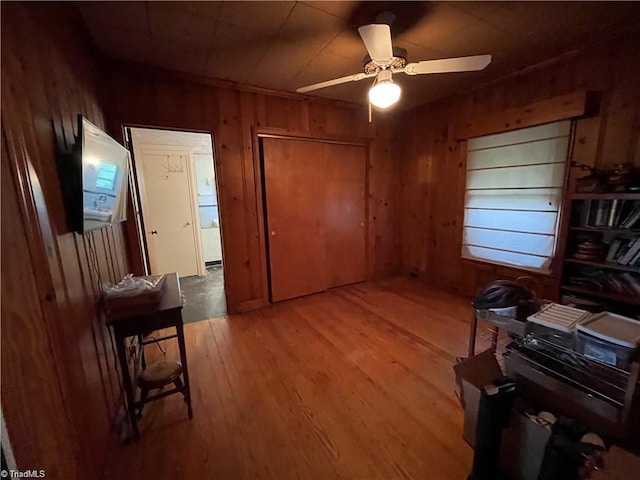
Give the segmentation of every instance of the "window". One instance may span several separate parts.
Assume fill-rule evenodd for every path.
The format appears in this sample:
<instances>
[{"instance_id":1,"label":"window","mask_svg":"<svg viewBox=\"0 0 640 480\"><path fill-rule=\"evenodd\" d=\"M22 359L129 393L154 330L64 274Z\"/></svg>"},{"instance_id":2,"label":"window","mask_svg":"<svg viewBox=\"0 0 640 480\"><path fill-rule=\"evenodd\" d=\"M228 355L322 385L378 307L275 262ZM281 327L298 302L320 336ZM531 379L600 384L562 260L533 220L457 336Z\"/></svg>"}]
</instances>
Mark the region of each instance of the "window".
<instances>
[{"instance_id":1,"label":"window","mask_svg":"<svg viewBox=\"0 0 640 480\"><path fill-rule=\"evenodd\" d=\"M465 207L462 248L462 257L548 273L555 249L558 230L559 209L561 204L570 131L570 120L505 133L475 138L468 141Z\"/></svg>"}]
</instances>

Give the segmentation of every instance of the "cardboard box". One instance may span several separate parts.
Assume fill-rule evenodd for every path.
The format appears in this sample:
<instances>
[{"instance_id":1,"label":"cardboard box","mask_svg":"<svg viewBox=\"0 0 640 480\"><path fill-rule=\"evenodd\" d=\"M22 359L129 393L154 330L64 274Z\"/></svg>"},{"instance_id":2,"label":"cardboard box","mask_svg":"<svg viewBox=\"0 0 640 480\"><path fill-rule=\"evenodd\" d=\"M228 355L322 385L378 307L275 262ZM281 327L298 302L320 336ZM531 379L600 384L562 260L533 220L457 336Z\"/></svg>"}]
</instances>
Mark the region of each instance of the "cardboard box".
<instances>
[{"instance_id":1,"label":"cardboard box","mask_svg":"<svg viewBox=\"0 0 640 480\"><path fill-rule=\"evenodd\" d=\"M454 369L459 390L458 395L464 409L464 417L463 438L472 448L475 444L476 428L479 402L481 389L485 386L491 384L494 380L503 376L503 374L495 357L490 349L477 355L470 357L455 365Z\"/></svg>"},{"instance_id":2,"label":"cardboard box","mask_svg":"<svg viewBox=\"0 0 640 480\"><path fill-rule=\"evenodd\" d=\"M544 454L544 450L550 435L550 431L530 421L526 415L514 410L511 417L510 424L503 432L500 455L500 468L507 478L522 480L536 480ZM503 375L495 356L490 349L467 359L454 366L459 392L459 396L464 409L464 417L463 438L471 447L475 446L477 419L481 389Z\"/></svg>"},{"instance_id":3,"label":"cardboard box","mask_svg":"<svg viewBox=\"0 0 640 480\"><path fill-rule=\"evenodd\" d=\"M537 480L544 455L545 447L551 435L551 431L531 421L524 413L513 411L509 427L504 430L502 437L499 463L501 472L505 474L506 478L521 480Z\"/></svg>"}]
</instances>

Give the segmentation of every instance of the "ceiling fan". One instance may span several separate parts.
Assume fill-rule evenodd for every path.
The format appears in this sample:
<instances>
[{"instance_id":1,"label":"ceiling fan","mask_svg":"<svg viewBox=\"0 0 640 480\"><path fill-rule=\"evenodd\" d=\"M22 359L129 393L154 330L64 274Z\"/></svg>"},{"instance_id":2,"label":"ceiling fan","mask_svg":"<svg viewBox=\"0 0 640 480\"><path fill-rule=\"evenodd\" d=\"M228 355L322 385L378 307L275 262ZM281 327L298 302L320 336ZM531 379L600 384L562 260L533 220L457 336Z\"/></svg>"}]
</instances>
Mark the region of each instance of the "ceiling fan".
<instances>
[{"instance_id":1,"label":"ceiling fan","mask_svg":"<svg viewBox=\"0 0 640 480\"><path fill-rule=\"evenodd\" d=\"M369 99L371 104L383 109L390 107L399 100L401 92L400 87L393 82L393 74L402 73L409 75L477 71L484 69L491 61L491 54L421 61L416 63L407 63L407 53L405 49L392 46L390 26L386 24L370 24L357 28L369 54L364 59L363 72L299 88L297 92L304 93L340 84L376 77L373 85L369 91Z\"/></svg>"}]
</instances>

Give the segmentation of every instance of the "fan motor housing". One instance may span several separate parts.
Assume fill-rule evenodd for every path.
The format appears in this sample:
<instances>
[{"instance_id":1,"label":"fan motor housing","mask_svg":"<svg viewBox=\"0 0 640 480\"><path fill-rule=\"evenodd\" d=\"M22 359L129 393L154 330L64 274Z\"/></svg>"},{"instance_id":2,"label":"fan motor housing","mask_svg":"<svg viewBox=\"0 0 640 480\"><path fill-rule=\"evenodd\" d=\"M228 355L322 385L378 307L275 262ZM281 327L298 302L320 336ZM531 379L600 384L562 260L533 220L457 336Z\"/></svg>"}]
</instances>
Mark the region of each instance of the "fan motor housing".
<instances>
[{"instance_id":1,"label":"fan motor housing","mask_svg":"<svg viewBox=\"0 0 640 480\"><path fill-rule=\"evenodd\" d=\"M393 47L393 56L388 66L389 69L401 69L405 67L407 63L407 50L403 48L399 47ZM364 72L368 74L375 73L380 70L380 66L374 62L368 54L363 58L363 68Z\"/></svg>"}]
</instances>

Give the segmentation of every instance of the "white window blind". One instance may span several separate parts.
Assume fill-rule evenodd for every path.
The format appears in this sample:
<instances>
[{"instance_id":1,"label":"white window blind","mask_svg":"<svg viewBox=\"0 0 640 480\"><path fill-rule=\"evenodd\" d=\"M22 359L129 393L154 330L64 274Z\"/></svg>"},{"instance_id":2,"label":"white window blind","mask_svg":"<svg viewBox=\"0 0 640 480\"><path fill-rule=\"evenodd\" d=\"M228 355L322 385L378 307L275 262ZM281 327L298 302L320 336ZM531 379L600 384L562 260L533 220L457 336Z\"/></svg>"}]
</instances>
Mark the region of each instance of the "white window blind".
<instances>
[{"instance_id":1,"label":"white window blind","mask_svg":"<svg viewBox=\"0 0 640 480\"><path fill-rule=\"evenodd\" d=\"M570 120L505 133L475 138L468 141L465 207L462 248L462 257L545 272L549 272L551 260L555 252L559 212L562 196L570 131Z\"/></svg>"}]
</instances>

